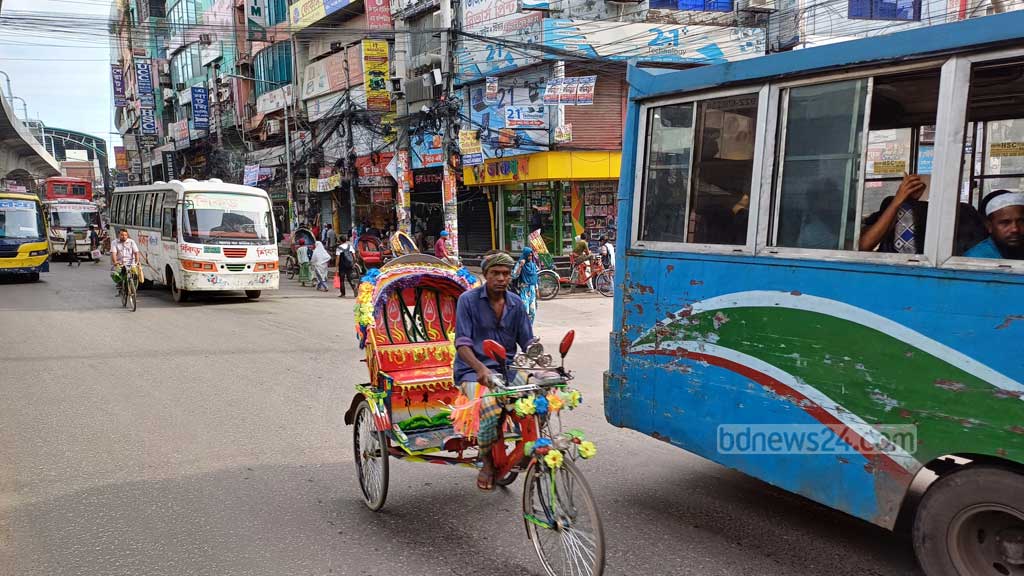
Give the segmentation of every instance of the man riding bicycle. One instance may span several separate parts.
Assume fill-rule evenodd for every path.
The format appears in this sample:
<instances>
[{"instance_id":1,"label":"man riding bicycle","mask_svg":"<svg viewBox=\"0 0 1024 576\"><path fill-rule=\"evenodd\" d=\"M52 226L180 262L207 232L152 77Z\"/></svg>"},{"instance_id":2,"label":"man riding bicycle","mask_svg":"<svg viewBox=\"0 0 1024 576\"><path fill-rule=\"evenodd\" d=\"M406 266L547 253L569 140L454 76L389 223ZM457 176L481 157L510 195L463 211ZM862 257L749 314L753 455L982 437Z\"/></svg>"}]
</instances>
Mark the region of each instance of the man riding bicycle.
<instances>
[{"instance_id":1,"label":"man riding bicycle","mask_svg":"<svg viewBox=\"0 0 1024 576\"><path fill-rule=\"evenodd\" d=\"M130 238L127 230L121 229L118 234L118 239L112 244L111 249L112 262L116 276L115 279L119 287L123 279L121 274L133 269L138 265L140 252L136 243Z\"/></svg>"}]
</instances>

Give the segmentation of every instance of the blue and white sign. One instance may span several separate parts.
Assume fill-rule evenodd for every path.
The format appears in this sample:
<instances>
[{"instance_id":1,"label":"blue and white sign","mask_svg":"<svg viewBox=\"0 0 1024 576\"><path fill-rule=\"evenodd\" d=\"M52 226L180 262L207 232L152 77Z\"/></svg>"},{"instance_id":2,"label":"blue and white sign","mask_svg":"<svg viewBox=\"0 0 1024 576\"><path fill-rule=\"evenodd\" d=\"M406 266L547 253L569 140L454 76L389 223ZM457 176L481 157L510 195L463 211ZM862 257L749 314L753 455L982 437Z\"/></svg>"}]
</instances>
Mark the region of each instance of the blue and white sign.
<instances>
[{"instance_id":1,"label":"blue and white sign","mask_svg":"<svg viewBox=\"0 0 1024 576\"><path fill-rule=\"evenodd\" d=\"M147 136L156 136L158 133L158 128L156 123L154 110L151 108L142 108L140 112L140 124L141 134Z\"/></svg>"},{"instance_id":2,"label":"blue and white sign","mask_svg":"<svg viewBox=\"0 0 1024 576\"><path fill-rule=\"evenodd\" d=\"M115 107L125 107L126 103L126 98L124 76L124 70L118 65L112 63L111 67L113 90L113 94Z\"/></svg>"},{"instance_id":3,"label":"blue and white sign","mask_svg":"<svg viewBox=\"0 0 1024 576\"><path fill-rule=\"evenodd\" d=\"M206 88L202 86L193 86L191 89L193 126L199 130L207 130L210 126L209 101L208 92Z\"/></svg>"},{"instance_id":4,"label":"blue and white sign","mask_svg":"<svg viewBox=\"0 0 1024 576\"><path fill-rule=\"evenodd\" d=\"M540 45L543 40L543 16L540 12L512 14L481 23L477 29L473 29L470 33L495 39L485 41L467 37L460 42L456 54L458 68L456 83L462 84L476 81L540 62L543 53L539 51L530 51L517 48L509 49L507 42L512 41L536 45Z\"/></svg>"},{"instance_id":5,"label":"blue and white sign","mask_svg":"<svg viewBox=\"0 0 1024 576\"><path fill-rule=\"evenodd\" d=\"M539 76L523 75L508 77L509 83L518 87L499 87L495 104L487 104L485 100L485 84L479 84L471 88L469 96L465 101L463 113L470 118L472 127L479 130L479 137L484 157L496 157L496 150L500 148L505 156L524 154L547 150L550 138L549 125L549 115L554 111L544 106L542 87L525 86L529 80L540 80ZM508 127L510 110L514 117L512 124L520 123L521 127Z\"/></svg>"},{"instance_id":6,"label":"blue and white sign","mask_svg":"<svg viewBox=\"0 0 1024 576\"><path fill-rule=\"evenodd\" d=\"M141 107L151 109L155 107L154 87L152 73L152 67L149 59L144 59L135 61L136 88Z\"/></svg>"},{"instance_id":7,"label":"blue and white sign","mask_svg":"<svg viewBox=\"0 0 1024 576\"><path fill-rule=\"evenodd\" d=\"M243 184L246 186L256 186L259 180L260 166L258 165L248 165L244 166Z\"/></svg>"}]
</instances>

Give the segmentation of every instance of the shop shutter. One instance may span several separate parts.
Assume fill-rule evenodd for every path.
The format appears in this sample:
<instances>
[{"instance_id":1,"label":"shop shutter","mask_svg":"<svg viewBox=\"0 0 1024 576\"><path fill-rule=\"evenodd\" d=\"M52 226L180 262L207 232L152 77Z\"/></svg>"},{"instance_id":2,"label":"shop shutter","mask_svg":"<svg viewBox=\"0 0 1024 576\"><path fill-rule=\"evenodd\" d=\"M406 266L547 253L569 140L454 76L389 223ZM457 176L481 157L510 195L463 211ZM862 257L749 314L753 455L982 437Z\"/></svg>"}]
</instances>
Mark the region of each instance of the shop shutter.
<instances>
[{"instance_id":1,"label":"shop shutter","mask_svg":"<svg viewBox=\"0 0 1024 576\"><path fill-rule=\"evenodd\" d=\"M624 71L612 70L604 70L596 73L581 67L566 65L566 77L597 75L597 81L593 106L565 106L565 122L572 125L572 142L557 147L565 149L621 150L626 91Z\"/></svg>"},{"instance_id":2,"label":"shop shutter","mask_svg":"<svg viewBox=\"0 0 1024 576\"><path fill-rule=\"evenodd\" d=\"M458 238L460 255L465 259L465 254L483 254L491 249L491 219L488 198L481 187L472 187L459 190L458 203Z\"/></svg>"}]
</instances>

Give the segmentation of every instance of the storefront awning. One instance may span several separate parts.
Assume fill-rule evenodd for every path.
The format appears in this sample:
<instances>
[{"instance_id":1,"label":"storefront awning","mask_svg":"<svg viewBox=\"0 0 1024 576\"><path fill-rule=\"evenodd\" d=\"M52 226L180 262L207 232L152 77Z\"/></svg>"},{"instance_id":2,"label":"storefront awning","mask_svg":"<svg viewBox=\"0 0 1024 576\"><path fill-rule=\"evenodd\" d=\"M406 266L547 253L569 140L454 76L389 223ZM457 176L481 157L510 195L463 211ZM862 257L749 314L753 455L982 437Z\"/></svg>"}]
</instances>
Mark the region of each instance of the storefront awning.
<instances>
[{"instance_id":1,"label":"storefront awning","mask_svg":"<svg viewBox=\"0 0 1024 576\"><path fill-rule=\"evenodd\" d=\"M496 185L543 181L576 181L618 179L620 173L621 151L554 151L488 160L482 165L463 168L466 186Z\"/></svg>"}]
</instances>

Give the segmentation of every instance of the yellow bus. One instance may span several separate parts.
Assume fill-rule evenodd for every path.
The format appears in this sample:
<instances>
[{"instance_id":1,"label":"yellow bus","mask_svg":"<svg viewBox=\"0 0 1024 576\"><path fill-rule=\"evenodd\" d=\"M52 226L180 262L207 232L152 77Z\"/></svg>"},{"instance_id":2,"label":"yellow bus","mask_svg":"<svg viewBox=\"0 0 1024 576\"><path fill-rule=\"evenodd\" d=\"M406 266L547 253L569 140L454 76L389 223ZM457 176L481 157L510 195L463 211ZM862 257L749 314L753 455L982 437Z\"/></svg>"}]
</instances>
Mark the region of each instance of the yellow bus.
<instances>
[{"instance_id":1,"label":"yellow bus","mask_svg":"<svg viewBox=\"0 0 1024 576\"><path fill-rule=\"evenodd\" d=\"M35 195L0 191L0 274L24 274L32 281L38 281L41 272L48 272L50 251L46 221L40 200Z\"/></svg>"}]
</instances>

